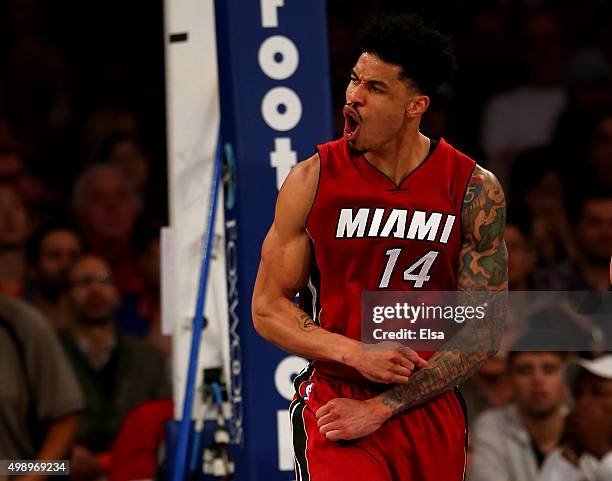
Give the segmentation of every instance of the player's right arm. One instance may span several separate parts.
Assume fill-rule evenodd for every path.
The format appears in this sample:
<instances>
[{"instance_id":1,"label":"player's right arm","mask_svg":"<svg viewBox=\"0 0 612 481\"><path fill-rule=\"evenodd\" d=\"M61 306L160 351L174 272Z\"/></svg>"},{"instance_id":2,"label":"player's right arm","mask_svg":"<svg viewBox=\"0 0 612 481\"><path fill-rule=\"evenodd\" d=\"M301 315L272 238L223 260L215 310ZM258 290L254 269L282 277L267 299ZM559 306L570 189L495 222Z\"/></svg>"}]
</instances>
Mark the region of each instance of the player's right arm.
<instances>
[{"instance_id":1,"label":"player's right arm","mask_svg":"<svg viewBox=\"0 0 612 481\"><path fill-rule=\"evenodd\" d=\"M355 368L365 377L376 382L397 383L406 382L416 363L420 367L425 362L412 351L399 345L396 350L374 351L362 349L360 342L322 328L314 322L312 318L294 303L295 294L307 283L310 271L311 253L310 240L305 227L306 221L315 197L319 174L319 159L316 155L294 166L281 189L277 201L274 221L263 243L260 264L254 289L252 305L252 313L255 330L263 337L284 350L308 359L339 362Z\"/></svg>"}]
</instances>

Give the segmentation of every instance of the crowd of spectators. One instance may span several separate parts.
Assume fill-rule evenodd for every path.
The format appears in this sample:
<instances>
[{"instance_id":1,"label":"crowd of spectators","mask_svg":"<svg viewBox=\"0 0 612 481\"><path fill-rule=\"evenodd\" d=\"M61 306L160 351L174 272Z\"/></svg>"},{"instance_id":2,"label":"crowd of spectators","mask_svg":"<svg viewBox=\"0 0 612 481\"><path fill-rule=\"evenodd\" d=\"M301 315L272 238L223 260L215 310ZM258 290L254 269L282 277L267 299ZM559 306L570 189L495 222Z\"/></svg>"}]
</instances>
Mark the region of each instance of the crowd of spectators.
<instances>
[{"instance_id":1,"label":"crowd of spectators","mask_svg":"<svg viewBox=\"0 0 612 481\"><path fill-rule=\"evenodd\" d=\"M55 385L42 375L0 386L0 415L5 416L5 397L18 398L23 424L12 426L21 451L6 452L0 435L0 458L36 456L45 440L29 440L31 411L48 433L59 437L61 450L73 443L74 477L96 479L105 471L105 459L123 417L141 401L169 396L164 364L169 354L169 341L160 332L159 226L166 224L163 21L161 1L45 2L38 0L11 0L0 4L0 308L0 319L22 314L24 325L0 330L0 342L17 344L11 359L16 371L44 364ZM341 106L356 54L354 31L372 15L391 11L423 14L455 39L459 70L455 78L436 93L421 126L425 134L444 138L494 172L504 186L508 202L509 287L511 291L569 290L602 292L610 289L609 263L612 252L612 5L607 0L452 0L395 2L388 0L328 0L331 83L337 136L342 130ZM502 351L463 387L471 416L471 480L530 481L541 475L553 476L560 463L569 461L579 479L595 480L612 448L612 367L604 352L612 349L612 328L593 319L586 325L560 309L555 321L574 338L587 337L580 349L526 348L537 315L520 309L511 312ZM30 400L28 396L52 389L59 395L50 406ZM54 329L61 341L42 348L38 339L53 336ZM567 369L576 371L571 379L563 375Z\"/></svg>"},{"instance_id":2,"label":"crowd of spectators","mask_svg":"<svg viewBox=\"0 0 612 481\"><path fill-rule=\"evenodd\" d=\"M143 402L170 398L169 339L160 332L159 227L166 223L165 164L165 111L162 1L49 3L36 0L13 0L0 3L0 242L0 354L4 377L0 387L0 459L71 459L71 478L79 480L101 479L110 473L113 444L126 415Z\"/></svg>"}]
</instances>

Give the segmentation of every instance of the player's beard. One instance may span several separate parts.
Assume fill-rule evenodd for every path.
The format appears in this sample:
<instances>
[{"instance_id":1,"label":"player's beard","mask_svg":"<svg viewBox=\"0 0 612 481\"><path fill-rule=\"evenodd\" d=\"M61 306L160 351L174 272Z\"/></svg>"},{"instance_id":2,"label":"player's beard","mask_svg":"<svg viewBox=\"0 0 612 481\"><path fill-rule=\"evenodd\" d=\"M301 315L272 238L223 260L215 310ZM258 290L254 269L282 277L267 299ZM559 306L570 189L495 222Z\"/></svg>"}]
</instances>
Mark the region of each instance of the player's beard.
<instances>
[{"instance_id":1,"label":"player's beard","mask_svg":"<svg viewBox=\"0 0 612 481\"><path fill-rule=\"evenodd\" d=\"M357 156L363 155L368 152L370 150L366 147L358 147L354 145L352 141L348 141L347 145L352 155Z\"/></svg>"}]
</instances>

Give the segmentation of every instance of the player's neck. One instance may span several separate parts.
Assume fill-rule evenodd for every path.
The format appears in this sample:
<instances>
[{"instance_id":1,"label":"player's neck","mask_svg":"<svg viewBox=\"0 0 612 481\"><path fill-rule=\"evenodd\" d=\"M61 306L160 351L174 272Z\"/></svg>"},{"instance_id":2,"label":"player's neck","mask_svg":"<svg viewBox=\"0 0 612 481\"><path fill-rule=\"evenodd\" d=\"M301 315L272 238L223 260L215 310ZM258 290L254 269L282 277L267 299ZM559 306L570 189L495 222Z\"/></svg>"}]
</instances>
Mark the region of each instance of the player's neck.
<instances>
[{"instance_id":1,"label":"player's neck","mask_svg":"<svg viewBox=\"0 0 612 481\"><path fill-rule=\"evenodd\" d=\"M420 165L427 157L430 147L430 142L429 138L425 136L416 129L406 133L377 150L366 153L367 160L376 167L397 184L398 184L408 175Z\"/></svg>"}]
</instances>

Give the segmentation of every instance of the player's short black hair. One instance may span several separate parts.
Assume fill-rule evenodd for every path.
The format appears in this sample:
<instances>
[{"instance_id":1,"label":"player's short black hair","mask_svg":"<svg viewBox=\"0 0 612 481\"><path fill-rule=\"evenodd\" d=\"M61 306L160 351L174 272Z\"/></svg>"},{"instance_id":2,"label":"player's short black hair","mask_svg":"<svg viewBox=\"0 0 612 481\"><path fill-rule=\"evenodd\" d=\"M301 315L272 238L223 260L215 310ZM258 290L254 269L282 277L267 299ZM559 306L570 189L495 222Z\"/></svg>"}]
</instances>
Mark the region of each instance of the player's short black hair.
<instances>
[{"instance_id":1,"label":"player's short black hair","mask_svg":"<svg viewBox=\"0 0 612 481\"><path fill-rule=\"evenodd\" d=\"M432 95L442 84L450 79L455 71L457 65L451 39L429 25L418 15L388 14L374 19L357 34L357 43L362 52L366 52L374 54L384 61L401 66L403 70L400 76L411 80L416 88L426 95Z\"/></svg>"}]
</instances>

